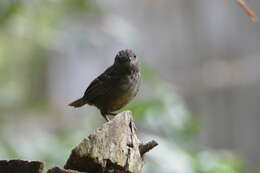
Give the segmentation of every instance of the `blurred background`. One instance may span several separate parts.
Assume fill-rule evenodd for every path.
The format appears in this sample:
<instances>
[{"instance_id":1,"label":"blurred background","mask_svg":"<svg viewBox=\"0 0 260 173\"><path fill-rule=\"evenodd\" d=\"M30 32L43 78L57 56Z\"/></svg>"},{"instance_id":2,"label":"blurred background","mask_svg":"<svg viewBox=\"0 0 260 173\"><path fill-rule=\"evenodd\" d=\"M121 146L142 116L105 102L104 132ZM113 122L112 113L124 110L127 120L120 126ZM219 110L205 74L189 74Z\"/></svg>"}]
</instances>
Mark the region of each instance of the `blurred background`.
<instances>
[{"instance_id":1,"label":"blurred background","mask_svg":"<svg viewBox=\"0 0 260 173\"><path fill-rule=\"evenodd\" d=\"M115 55L119 49L132 48L141 59L142 71L142 86L137 98L124 109L130 109L134 113L139 135L143 141L154 139L158 141L160 145L147 155L144 173L233 173L260 172L260 105L260 24L252 22L234 0L134 0L128 1L106 0L0 0L0 159L16 158L45 161L47 168L56 165L63 166L70 153L70 150L104 122L97 109L89 106L77 109L70 108L66 105L81 96L92 79L104 71L104 69L113 63ZM260 15L260 0L247 0L256 12Z\"/></svg>"}]
</instances>

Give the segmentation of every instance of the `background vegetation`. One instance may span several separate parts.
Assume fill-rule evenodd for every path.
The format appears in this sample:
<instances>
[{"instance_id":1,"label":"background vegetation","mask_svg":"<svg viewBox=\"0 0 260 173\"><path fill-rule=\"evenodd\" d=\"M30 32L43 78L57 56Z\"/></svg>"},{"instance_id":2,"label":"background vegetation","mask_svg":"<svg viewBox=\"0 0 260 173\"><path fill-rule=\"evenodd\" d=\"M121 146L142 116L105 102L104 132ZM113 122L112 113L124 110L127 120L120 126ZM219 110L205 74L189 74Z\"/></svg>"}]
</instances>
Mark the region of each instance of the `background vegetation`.
<instances>
[{"instance_id":1,"label":"background vegetation","mask_svg":"<svg viewBox=\"0 0 260 173\"><path fill-rule=\"evenodd\" d=\"M57 164L63 166L72 148L104 121L95 108L87 107L77 110L67 107L68 103L81 95L91 80L113 61L113 57L117 50L127 47L136 49L142 60L142 68L143 82L141 91L138 97L124 109L130 109L134 114L137 122L139 133L144 141L154 137L159 142L160 146L148 154L144 172L185 173L246 173L246 165L240 152L232 151L226 148L220 149L214 149L209 146L205 146L200 140L200 136L204 119L195 111L190 111L186 105L187 93L184 99L169 79L154 60L141 57L151 55L150 50L139 46L140 38L135 27L122 17L135 12L131 11L121 17L111 14L113 9L122 7L116 5L117 1L49 0L1 0L0 5L0 159L7 159L16 158L45 161L47 168ZM167 45L158 39L156 35L149 35L163 46L175 46L171 41ZM161 21L157 21L160 32L164 32L164 28L160 25ZM127 4L131 10L139 2ZM146 24L145 21L140 25L142 30ZM135 13L141 13L141 9L137 9ZM151 16L152 20L156 23L156 19ZM153 8L149 4L146 8ZM161 61L165 64L169 61ZM166 69L171 67L165 65ZM175 68L182 68L181 65ZM177 50L177 54L182 55ZM163 64L159 65L164 68Z\"/></svg>"}]
</instances>

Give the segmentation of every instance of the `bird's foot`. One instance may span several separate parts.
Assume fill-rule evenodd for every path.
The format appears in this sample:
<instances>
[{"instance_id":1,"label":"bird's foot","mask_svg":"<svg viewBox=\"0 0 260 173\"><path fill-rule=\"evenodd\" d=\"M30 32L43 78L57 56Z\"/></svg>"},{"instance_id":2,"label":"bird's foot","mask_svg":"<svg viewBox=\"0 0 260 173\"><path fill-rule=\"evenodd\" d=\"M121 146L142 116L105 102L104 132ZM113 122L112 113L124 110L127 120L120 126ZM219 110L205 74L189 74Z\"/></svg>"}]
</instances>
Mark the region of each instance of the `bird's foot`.
<instances>
[{"instance_id":1,"label":"bird's foot","mask_svg":"<svg viewBox=\"0 0 260 173\"><path fill-rule=\"evenodd\" d=\"M106 114L109 115L114 116L118 114L116 113L110 112Z\"/></svg>"},{"instance_id":2,"label":"bird's foot","mask_svg":"<svg viewBox=\"0 0 260 173\"><path fill-rule=\"evenodd\" d=\"M101 113L103 117L104 117L107 122L111 120L108 118L108 115L113 116L117 115L117 113L109 112L108 113L106 112L107 113L103 112Z\"/></svg>"},{"instance_id":3,"label":"bird's foot","mask_svg":"<svg viewBox=\"0 0 260 173\"><path fill-rule=\"evenodd\" d=\"M107 114L102 114L102 115L107 122L111 121L110 120L107 116Z\"/></svg>"}]
</instances>

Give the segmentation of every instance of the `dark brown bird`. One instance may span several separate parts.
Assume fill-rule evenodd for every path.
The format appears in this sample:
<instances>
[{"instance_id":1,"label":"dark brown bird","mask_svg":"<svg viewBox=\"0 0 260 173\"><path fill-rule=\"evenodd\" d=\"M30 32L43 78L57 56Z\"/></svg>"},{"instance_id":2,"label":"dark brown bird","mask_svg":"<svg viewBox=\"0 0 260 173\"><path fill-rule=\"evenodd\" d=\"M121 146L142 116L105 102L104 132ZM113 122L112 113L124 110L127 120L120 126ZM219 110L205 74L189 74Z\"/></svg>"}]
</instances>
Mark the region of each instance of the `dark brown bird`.
<instances>
[{"instance_id":1,"label":"dark brown bird","mask_svg":"<svg viewBox=\"0 0 260 173\"><path fill-rule=\"evenodd\" d=\"M136 95L139 89L141 77L140 76L139 61L135 54L131 50L127 49L119 51L115 58L113 65L106 69L102 74L92 81L86 90L83 97L73 102L68 105L75 107L80 107L86 104L96 106L100 111L103 117L109 122L107 115L116 115L114 111L118 110L130 102Z\"/></svg>"}]
</instances>

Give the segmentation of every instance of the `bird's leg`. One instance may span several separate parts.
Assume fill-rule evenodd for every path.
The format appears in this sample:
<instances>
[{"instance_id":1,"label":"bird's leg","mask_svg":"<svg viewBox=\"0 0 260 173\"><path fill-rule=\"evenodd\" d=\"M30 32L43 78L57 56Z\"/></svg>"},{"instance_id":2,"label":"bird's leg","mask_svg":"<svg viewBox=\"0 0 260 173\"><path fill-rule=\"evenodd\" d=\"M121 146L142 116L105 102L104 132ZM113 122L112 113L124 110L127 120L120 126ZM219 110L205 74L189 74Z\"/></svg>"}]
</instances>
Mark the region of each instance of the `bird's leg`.
<instances>
[{"instance_id":1,"label":"bird's leg","mask_svg":"<svg viewBox=\"0 0 260 173\"><path fill-rule=\"evenodd\" d=\"M110 112L106 114L109 115L114 116L118 114L116 113Z\"/></svg>"},{"instance_id":2,"label":"bird's leg","mask_svg":"<svg viewBox=\"0 0 260 173\"><path fill-rule=\"evenodd\" d=\"M102 112L101 113L103 117L104 117L107 122L109 121L109 118L106 116L109 114Z\"/></svg>"}]
</instances>

